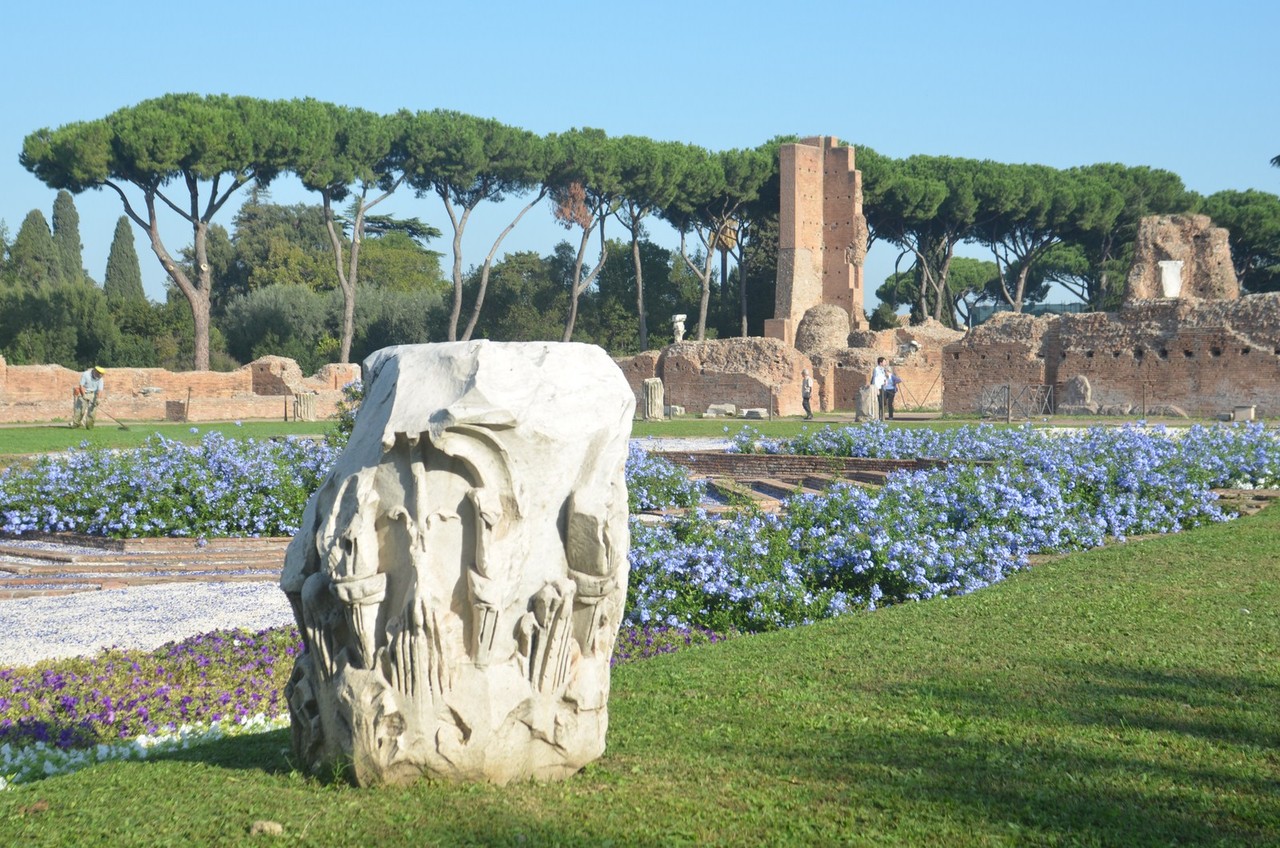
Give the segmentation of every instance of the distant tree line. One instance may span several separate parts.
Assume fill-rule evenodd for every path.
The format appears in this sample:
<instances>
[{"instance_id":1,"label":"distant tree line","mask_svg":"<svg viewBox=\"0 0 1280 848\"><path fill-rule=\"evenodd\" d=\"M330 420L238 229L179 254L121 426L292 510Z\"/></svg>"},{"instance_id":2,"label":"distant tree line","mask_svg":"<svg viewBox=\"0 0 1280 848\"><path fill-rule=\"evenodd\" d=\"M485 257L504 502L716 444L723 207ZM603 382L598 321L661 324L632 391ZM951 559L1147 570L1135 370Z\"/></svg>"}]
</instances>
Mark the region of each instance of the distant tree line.
<instances>
[{"instance_id":1,"label":"distant tree line","mask_svg":"<svg viewBox=\"0 0 1280 848\"><path fill-rule=\"evenodd\" d=\"M1229 230L1233 263L1246 293L1280 290L1280 197L1258 191L1221 191L1206 198L1186 189L1178 175L1149 167L1102 164L1065 169L945 157L915 156L900 160L889 159L863 148L858 158L865 185L864 203L872 237L897 247L901 266L877 291L884 313L909 304L914 321L928 316L950 326L962 325L970 309L980 303L1001 304L1015 312L1044 299L1055 282L1092 311L1115 309L1121 300L1140 220L1153 214L1202 213ZM992 262L954 255L961 244L980 245L991 252Z\"/></svg>"},{"instance_id":2,"label":"distant tree line","mask_svg":"<svg viewBox=\"0 0 1280 848\"><path fill-rule=\"evenodd\" d=\"M778 199L778 137L752 149L712 152L693 145L579 129L541 136L496 121L445 110L385 115L316 101L170 94L92 120L34 132L24 140L21 163L58 193L53 228L29 216L10 245L1 230L0 296L43 322L0 319L0 351L15 361L114 359L121 364L169 364L184 356L199 370L271 352L293 356L308 365L354 358L389 343L473 338L591 340L619 354L649 348L653 315L696 314L695 338L756 333L773 308ZM1114 306L1129 263L1138 220L1148 214L1203 211L1231 230L1233 255L1247 292L1280 288L1280 198L1260 192L1222 192L1203 199L1166 171L1109 164L1066 169L920 155L898 160L859 148L870 236L899 250L898 270L880 287L876 323L887 323L898 306L954 326L977 301L1001 301L1018 311L1058 283L1095 310ZM112 190L168 276L167 304L144 308L130 282L96 284L82 271L70 194L92 189ZM507 234L545 200L570 237L547 254L499 254ZM464 234L475 210L501 204L508 223L481 254L464 254ZM429 200L444 228L377 214L378 205L399 190ZM295 174L316 202L289 207L270 204L266 189L280 174ZM173 251L161 228L162 216L177 217L191 233L183 248ZM650 242L648 223L667 221L680 236L678 249ZM214 219L242 189L250 194L226 229ZM961 244L985 246L993 262L954 257ZM439 237L448 240L446 268L428 244ZM122 266L134 246L117 227Z\"/></svg>"}]
</instances>

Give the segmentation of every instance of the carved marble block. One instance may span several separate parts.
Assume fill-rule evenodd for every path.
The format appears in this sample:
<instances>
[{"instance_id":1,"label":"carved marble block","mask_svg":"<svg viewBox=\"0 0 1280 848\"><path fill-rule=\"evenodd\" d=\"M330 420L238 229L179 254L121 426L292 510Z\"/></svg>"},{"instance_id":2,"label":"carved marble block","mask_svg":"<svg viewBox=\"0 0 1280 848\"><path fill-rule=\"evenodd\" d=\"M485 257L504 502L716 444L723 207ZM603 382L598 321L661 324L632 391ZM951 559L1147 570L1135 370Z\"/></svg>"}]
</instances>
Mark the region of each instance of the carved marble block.
<instances>
[{"instance_id":1,"label":"carved marble block","mask_svg":"<svg viewBox=\"0 0 1280 848\"><path fill-rule=\"evenodd\" d=\"M496 782L567 777L602 754L605 746L610 661L625 602L629 537L624 468L635 398L620 370L601 348L579 344L469 342L387 347L364 362L365 396L348 446L306 508L301 530L288 547L281 585L290 599L305 645L286 689L295 753L314 770L349 763L359 785L406 783L422 777Z\"/></svg>"}]
</instances>

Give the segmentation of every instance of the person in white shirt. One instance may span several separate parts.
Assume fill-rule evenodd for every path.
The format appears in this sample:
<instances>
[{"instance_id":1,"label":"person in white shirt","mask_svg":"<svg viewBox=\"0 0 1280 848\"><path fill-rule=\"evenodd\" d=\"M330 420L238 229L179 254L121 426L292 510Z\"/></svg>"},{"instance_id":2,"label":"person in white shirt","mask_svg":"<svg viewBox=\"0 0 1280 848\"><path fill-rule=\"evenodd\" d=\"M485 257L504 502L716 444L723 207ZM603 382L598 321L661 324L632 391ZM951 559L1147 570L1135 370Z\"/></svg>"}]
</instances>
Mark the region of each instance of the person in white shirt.
<instances>
[{"instance_id":1,"label":"person in white shirt","mask_svg":"<svg viewBox=\"0 0 1280 848\"><path fill-rule=\"evenodd\" d=\"M886 357L879 357L872 373L871 384L876 398L877 418L884 419L884 405L885 401L884 394L885 387L888 382L889 373Z\"/></svg>"},{"instance_id":2,"label":"person in white shirt","mask_svg":"<svg viewBox=\"0 0 1280 848\"><path fill-rule=\"evenodd\" d=\"M74 405L73 418L70 426L74 428L79 427L83 422L84 429L93 429L95 421L96 409L105 391L103 376L106 370L99 366L95 366L83 373L77 386L74 391Z\"/></svg>"}]
</instances>

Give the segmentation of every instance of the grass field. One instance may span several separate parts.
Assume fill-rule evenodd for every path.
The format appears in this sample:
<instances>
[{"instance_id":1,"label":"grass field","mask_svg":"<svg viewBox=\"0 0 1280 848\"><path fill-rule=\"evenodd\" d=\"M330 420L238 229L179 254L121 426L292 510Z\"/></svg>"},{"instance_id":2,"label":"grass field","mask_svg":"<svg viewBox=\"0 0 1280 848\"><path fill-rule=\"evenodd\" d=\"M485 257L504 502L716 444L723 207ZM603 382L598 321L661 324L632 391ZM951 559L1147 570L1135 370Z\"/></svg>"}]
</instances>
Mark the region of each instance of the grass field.
<instances>
[{"instance_id":1,"label":"grass field","mask_svg":"<svg viewBox=\"0 0 1280 848\"><path fill-rule=\"evenodd\" d=\"M261 439L289 435L322 435L333 426L330 422L249 421L238 424L231 422L189 424L185 423L125 422L126 430L108 421L101 421L94 430L72 429L64 425L28 426L13 426L0 428L0 456L18 456L65 451L86 443L93 448L126 448L139 446L152 434L158 433L170 439L188 442L198 441L202 434L216 431L232 436Z\"/></svg>"},{"instance_id":2,"label":"grass field","mask_svg":"<svg viewBox=\"0 0 1280 848\"><path fill-rule=\"evenodd\" d=\"M566 783L492 786L421 784L408 789L361 790L297 772L283 731L207 744L157 761L106 764L0 793L0 840L11 845L383 845L698 845L1055 846L1280 845L1280 508L1272 507L1251 518L1055 559L970 596L889 608L771 634L743 638L621 667L614 672L608 751L602 759ZM279 839L248 835L256 819L283 825Z\"/></svg>"},{"instance_id":3,"label":"grass field","mask_svg":"<svg viewBox=\"0 0 1280 848\"><path fill-rule=\"evenodd\" d=\"M0 457L65 451L86 442L92 447L123 448L137 446L154 432L169 438L185 441L197 441L201 434L212 431L255 438L266 438L285 435L322 435L334 426L330 421L306 422L261 421L202 423L125 422L126 430L107 419L101 419L95 430L71 429L64 425L14 426L0 427ZM788 438L827 426L847 426L854 423L851 415L832 414L805 421L797 417L762 420L681 418L665 421L634 421L632 431L633 437L731 437L746 427L772 438ZM889 426L945 428L972 425L979 421L975 418L938 418L934 416L912 418L904 416ZM1035 422L1037 426L1084 426L1097 423L1119 425L1132 419L1084 419L1057 417ZM1186 426L1189 422L1184 419L1158 421L1153 418L1149 423L1165 423L1171 426ZM1009 426L1002 422L994 422L993 426Z\"/></svg>"}]
</instances>

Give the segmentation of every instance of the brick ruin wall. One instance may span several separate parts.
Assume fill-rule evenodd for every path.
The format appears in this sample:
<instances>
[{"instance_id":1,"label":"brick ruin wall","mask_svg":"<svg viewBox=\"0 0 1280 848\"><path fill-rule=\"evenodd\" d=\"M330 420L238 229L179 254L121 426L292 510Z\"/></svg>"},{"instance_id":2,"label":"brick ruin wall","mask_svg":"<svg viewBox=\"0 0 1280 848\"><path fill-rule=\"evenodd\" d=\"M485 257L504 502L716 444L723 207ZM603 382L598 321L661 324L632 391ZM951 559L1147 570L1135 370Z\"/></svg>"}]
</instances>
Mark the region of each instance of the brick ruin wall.
<instances>
[{"instance_id":1,"label":"brick ruin wall","mask_svg":"<svg viewBox=\"0 0 1280 848\"><path fill-rule=\"evenodd\" d=\"M154 368L109 368L105 378L105 395L100 407L99 422L107 421L106 414L129 421L197 421L294 418L293 400L304 393L313 395L315 418L332 418L342 397L342 387L360 377L359 364L327 365L312 377L304 377L294 361L280 357L265 357L231 372L175 372ZM69 420L72 410L72 397L82 372L55 365L12 366L0 356L0 423L59 422Z\"/></svg>"},{"instance_id":2,"label":"brick ruin wall","mask_svg":"<svg viewBox=\"0 0 1280 848\"><path fill-rule=\"evenodd\" d=\"M1121 415L1174 408L1193 416L1216 416L1229 413L1237 406L1255 406L1258 417L1280 417L1280 292L1226 300L1196 301L1183 300L1135 301L1118 313L1092 313L1039 318L1009 313L998 315L943 351L942 375L946 385L943 412L970 415L978 409L983 390L1008 384L1017 389L1031 385L1052 385L1059 405L1069 385L1084 377L1090 389L1092 407Z\"/></svg>"}]
</instances>

